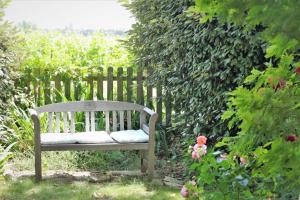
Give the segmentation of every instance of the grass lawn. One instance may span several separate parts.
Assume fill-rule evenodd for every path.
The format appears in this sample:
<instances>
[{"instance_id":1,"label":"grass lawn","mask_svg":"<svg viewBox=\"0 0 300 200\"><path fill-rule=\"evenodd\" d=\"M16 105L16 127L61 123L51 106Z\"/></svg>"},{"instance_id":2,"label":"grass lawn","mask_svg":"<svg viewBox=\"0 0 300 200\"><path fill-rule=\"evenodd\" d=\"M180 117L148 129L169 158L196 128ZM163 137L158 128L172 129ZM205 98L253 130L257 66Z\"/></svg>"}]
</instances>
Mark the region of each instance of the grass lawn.
<instances>
[{"instance_id":1,"label":"grass lawn","mask_svg":"<svg viewBox=\"0 0 300 200\"><path fill-rule=\"evenodd\" d=\"M90 183L81 181L69 182L54 181L54 180L43 181L39 184L28 178L23 180L13 181L0 180L0 200L65 200L63 199L82 200L98 199L105 200L141 200L139 199L148 200L166 200L173 199L171 200L181 199L178 189L172 189L165 187L148 184L144 181L137 179L128 179L105 183Z\"/></svg>"}]
</instances>

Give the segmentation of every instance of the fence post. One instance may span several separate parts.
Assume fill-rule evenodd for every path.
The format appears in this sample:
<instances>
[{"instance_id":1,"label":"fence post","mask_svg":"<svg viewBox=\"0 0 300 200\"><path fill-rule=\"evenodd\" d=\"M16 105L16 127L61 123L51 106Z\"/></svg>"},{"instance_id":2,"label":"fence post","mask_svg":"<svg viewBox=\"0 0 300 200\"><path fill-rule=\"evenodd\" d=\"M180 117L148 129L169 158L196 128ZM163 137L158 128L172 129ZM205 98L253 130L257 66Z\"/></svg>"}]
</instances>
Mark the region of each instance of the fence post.
<instances>
[{"instance_id":1,"label":"fence post","mask_svg":"<svg viewBox=\"0 0 300 200\"><path fill-rule=\"evenodd\" d=\"M133 84L132 80L133 70L130 66L128 69L127 67L127 100L128 102L132 102L132 88Z\"/></svg>"},{"instance_id":2,"label":"fence post","mask_svg":"<svg viewBox=\"0 0 300 200\"><path fill-rule=\"evenodd\" d=\"M99 100L103 100L103 68L101 67L100 66L99 71L97 75L97 97Z\"/></svg>"},{"instance_id":3,"label":"fence post","mask_svg":"<svg viewBox=\"0 0 300 200\"><path fill-rule=\"evenodd\" d=\"M51 104L51 99L50 88L50 84L51 84L50 80L46 80L44 83L44 104L47 105L47 104Z\"/></svg>"},{"instance_id":4,"label":"fence post","mask_svg":"<svg viewBox=\"0 0 300 200\"><path fill-rule=\"evenodd\" d=\"M161 124L162 124L162 87L159 83L156 88L157 94L156 93L157 99L156 111L158 114L158 123Z\"/></svg>"},{"instance_id":5,"label":"fence post","mask_svg":"<svg viewBox=\"0 0 300 200\"><path fill-rule=\"evenodd\" d=\"M137 75L137 103L141 105L144 105L144 101L143 86L143 70L142 68L138 68Z\"/></svg>"},{"instance_id":6,"label":"fence post","mask_svg":"<svg viewBox=\"0 0 300 200\"><path fill-rule=\"evenodd\" d=\"M87 79L88 89L89 87L88 96L88 100L93 100L94 96L94 85L93 76L92 72L90 72L87 77L88 81Z\"/></svg>"},{"instance_id":7,"label":"fence post","mask_svg":"<svg viewBox=\"0 0 300 200\"><path fill-rule=\"evenodd\" d=\"M55 78L55 92L56 102L62 102L62 97L61 92L62 94L62 88L60 78L61 77L57 76Z\"/></svg>"},{"instance_id":8,"label":"fence post","mask_svg":"<svg viewBox=\"0 0 300 200\"><path fill-rule=\"evenodd\" d=\"M71 81L68 77L65 81L64 79L65 96L68 101L71 101L71 94L70 89L71 85Z\"/></svg>"},{"instance_id":9,"label":"fence post","mask_svg":"<svg viewBox=\"0 0 300 200\"><path fill-rule=\"evenodd\" d=\"M147 83L146 81L147 87L147 104L146 102L147 107L152 108L153 108L153 100L152 98L153 94L152 90L153 90L152 86L149 83L149 81L153 72L151 68L147 69Z\"/></svg>"},{"instance_id":10,"label":"fence post","mask_svg":"<svg viewBox=\"0 0 300 200\"><path fill-rule=\"evenodd\" d=\"M117 78L117 100L119 101L123 101L123 68L119 67L118 69Z\"/></svg>"},{"instance_id":11,"label":"fence post","mask_svg":"<svg viewBox=\"0 0 300 200\"><path fill-rule=\"evenodd\" d=\"M172 125L171 117L173 116L171 116L172 112L172 99L169 91L166 91L165 105L166 111L166 127L171 127Z\"/></svg>"},{"instance_id":12,"label":"fence post","mask_svg":"<svg viewBox=\"0 0 300 200\"><path fill-rule=\"evenodd\" d=\"M113 69L114 68L110 67L108 69L107 85L107 100L113 100Z\"/></svg>"}]
</instances>

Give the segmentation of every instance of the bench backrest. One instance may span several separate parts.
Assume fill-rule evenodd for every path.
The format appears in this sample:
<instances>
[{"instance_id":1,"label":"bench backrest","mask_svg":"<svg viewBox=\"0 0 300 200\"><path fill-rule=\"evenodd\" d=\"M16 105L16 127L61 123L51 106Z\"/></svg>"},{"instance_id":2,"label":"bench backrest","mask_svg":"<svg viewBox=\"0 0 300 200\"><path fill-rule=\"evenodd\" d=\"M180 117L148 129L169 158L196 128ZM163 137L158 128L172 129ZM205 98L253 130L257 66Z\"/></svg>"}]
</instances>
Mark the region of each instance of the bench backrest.
<instances>
[{"instance_id":1,"label":"bench backrest","mask_svg":"<svg viewBox=\"0 0 300 200\"><path fill-rule=\"evenodd\" d=\"M76 102L58 103L46 105L41 107L35 108L38 114L44 113L48 113L48 133L54 132L59 133L60 131L60 117L62 114L63 122L63 132L68 132L75 133L75 112L85 112L85 131L90 133L90 131L94 132L96 128L95 125L95 112L103 112L105 116L105 130L108 132L113 131L117 131L118 125L120 130L124 130L124 115L126 115L127 129L131 129L131 115L133 111L140 112L140 123L143 124L145 120L145 114L142 110L146 107L136 104L127 102L109 101L78 101ZM55 131L53 131L53 123L54 113L55 115ZM112 116L112 130L110 127L110 116Z\"/></svg>"}]
</instances>

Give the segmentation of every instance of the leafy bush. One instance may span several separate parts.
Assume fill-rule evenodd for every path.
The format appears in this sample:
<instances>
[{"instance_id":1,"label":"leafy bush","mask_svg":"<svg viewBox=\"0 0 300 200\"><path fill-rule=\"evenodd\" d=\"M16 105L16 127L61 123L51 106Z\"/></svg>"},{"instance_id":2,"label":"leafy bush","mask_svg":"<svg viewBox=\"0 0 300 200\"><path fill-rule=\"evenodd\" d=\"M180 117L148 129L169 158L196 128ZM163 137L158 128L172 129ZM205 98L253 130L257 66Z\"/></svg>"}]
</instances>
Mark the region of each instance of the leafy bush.
<instances>
[{"instance_id":1,"label":"leafy bush","mask_svg":"<svg viewBox=\"0 0 300 200\"><path fill-rule=\"evenodd\" d=\"M199 127L203 132L207 133L210 139L214 140L223 135L229 134L226 123L221 121L221 116L226 107L226 93L232 90L243 82L244 78L248 75L253 67L260 69L264 68L262 64L265 63L263 46L263 42L256 37L256 31L244 31L243 27L230 24L221 23L215 19L205 23L199 23L199 15L188 12L188 7L195 5L192 0L183 1L179 0L174 1L170 0L162 1L135 0L130 3L125 4L134 15L138 21L129 32L129 40L127 44L136 57L137 67L154 68L154 73L153 77L155 84L160 83L163 85L166 94L172 96L175 111L177 119L174 127L177 134L188 134L192 132L192 127Z\"/></svg>"},{"instance_id":2,"label":"leafy bush","mask_svg":"<svg viewBox=\"0 0 300 200\"><path fill-rule=\"evenodd\" d=\"M215 146L215 150L221 148L228 152L227 160L217 163L212 154L208 156L199 163L192 165L192 171L197 175L197 186L189 183L190 190L209 199L230 199L234 198L243 199L299 199L300 182L295 177L300 176L299 162L300 148L299 138L300 96L299 90L300 76L299 50L300 46L298 22L299 16L298 9L300 5L299 1L285 1L278 3L274 1L245 1L241 4L239 0L222 1L217 2L198 0L196 9L206 14L205 19L214 19L215 14L224 20L241 24L246 23L249 28L261 23L266 28L261 36L268 41L267 58L273 57L277 62L269 63L267 69L263 71L254 70L245 80L246 87L241 86L229 93L228 109L223 115L224 120L230 119L228 126L239 123L239 131L237 137L227 137ZM251 89L247 88L248 83L254 85ZM230 198L232 194L236 196Z\"/></svg>"},{"instance_id":3,"label":"leafy bush","mask_svg":"<svg viewBox=\"0 0 300 200\"><path fill-rule=\"evenodd\" d=\"M14 28L7 22L3 20L4 13L4 9L7 5L9 1L1 1L0 4L0 121L2 121L14 94L16 94L14 84L14 80L17 76L16 69L17 64L18 66L18 56L16 47L19 40L16 36Z\"/></svg>"},{"instance_id":4,"label":"leafy bush","mask_svg":"<svg viewBox=\"0 0 300 200\"><path fill-rule=\"evenodd\" d=\"M0 144L0 176L3 172L3 168L6 161L10 158L11 158L12 154L12 152L10 152L11 147L15 144L13 142L11 145L5 148Z\"/></svg>"}]
</instances>

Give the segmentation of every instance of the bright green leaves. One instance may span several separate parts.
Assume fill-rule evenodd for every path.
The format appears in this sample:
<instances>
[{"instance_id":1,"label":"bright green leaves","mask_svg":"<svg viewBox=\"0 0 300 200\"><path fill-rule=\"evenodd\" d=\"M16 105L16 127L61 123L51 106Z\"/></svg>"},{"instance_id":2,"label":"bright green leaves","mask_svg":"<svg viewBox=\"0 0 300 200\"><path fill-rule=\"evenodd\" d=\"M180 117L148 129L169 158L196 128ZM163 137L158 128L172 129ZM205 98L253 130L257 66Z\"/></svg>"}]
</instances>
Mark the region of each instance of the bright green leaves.
<instances>
[{"instance_id":1,"label":"bright green leaves","mask_svg":"<svg viewBox=\"0 0 300 200\"><path fill-rule=\"evenodd\" d=\"M295 40L297 39L292 39L287 36L283 34L279 34L274 38L270 38L270 45L267 49L266 53L266 57L272 57L274 56L279 58L280 57L285 54L290 52L296 50L297 47L299 47L299 41Z\"/></svg>"},{"instance_id":2,"label":"bright green leaves","mask_svg":"<svg viewBox=\"0 0 300 200\"><path fill-rule=\"evenodd\" d=\"M22 38L24 38L24 42L19 46L25 51L24 59L22 63L21 68L24 73L29 70L34 74L32 75L40 80L48 80L52 76L59 75L64 78L74 77L89 73L96 72L99 66L100 67L106 68L110 66L115 67L127 67L132 66L133 55L123 46L121 44L118 37L109 38L102 33L98 32L85 36L86 35L69 32L64 34L54 31L45 32L40 30L35 31L31 31L21 34Z\"/></svg>"}]
</instances>

